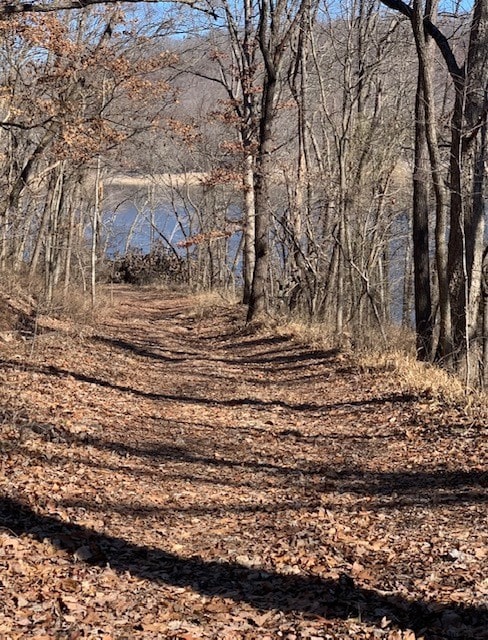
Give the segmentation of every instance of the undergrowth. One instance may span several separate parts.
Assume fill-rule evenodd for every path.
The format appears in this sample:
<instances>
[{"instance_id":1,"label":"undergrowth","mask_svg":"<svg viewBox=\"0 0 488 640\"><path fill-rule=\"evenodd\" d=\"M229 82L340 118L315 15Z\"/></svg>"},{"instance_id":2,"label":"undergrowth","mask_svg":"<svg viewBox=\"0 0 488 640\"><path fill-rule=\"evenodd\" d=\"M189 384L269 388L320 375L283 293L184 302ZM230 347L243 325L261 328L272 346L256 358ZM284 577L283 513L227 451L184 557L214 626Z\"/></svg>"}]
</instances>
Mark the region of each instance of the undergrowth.
<instances>
[{"instance_id":1,"label":"undergrowth","mask_svg":"<svg viewBox=\"0 0 488 640\"><path fill-rule=\"evenodd\" d=\"M367 371L389 372L397 378L400 390L437 402L459 407L469 414L488 419L488 393L484 390L466 387L460 377L434 364L420 361L416 357L414 332L401 327L391 327L386 333L387 340L377 332L364 333L359 337L353 338L347 333L340 340L326 325L319 323L307 323L294 320L280 324L277 330L280 334L288 335L298 342L322 349L339 348L360 370Z\"/></svg>"}]
</instances>

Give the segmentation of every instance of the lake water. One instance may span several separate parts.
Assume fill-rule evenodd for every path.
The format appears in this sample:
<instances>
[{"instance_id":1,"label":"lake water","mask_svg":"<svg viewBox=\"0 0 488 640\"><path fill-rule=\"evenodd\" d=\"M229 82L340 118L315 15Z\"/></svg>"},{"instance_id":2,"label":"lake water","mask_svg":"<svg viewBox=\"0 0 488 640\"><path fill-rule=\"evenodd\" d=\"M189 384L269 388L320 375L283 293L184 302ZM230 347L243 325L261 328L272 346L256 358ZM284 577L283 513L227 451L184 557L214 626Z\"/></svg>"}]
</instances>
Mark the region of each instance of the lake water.
<instances>
[{"instance_id":1,"label":"lake water","mask_svg":"<svg viewBox=\"0 0 488 640\"><path fill-rule=\"evenodd\" d=\"M191 222L186 214L182 211L177 216L172 208L161 206L153 212L144 209L139 210L130 202L120 207L115 211L104 211L102 217L103 238L107 255L111 256L117 253L123 253L128 245L133 248L141 249L145 253L149 252L154 243L160 241L165 245L169 243L178 250L177 243L185 239L191 232Z\"/></svg>"},{"instance_id":2,"label":"lake water","mask_svg":"<svg viewBox=\"0 0 488 640\"><path fill-rule=\"evenodd\" d=\"M159 205L153 212L146 208L137 208L132 202L126 202L114 211L107 210L102 214L103 240L107 256L111 257L118 253L124 253L127 245L141 250L145 253L149 252L154 243L162 242L163 246L170 244L182 256L186 250L177 244L186 238L201 231L191 212L182 208L176 212L171 205ZM395 222L389 249L391 261L388 275L391 288L391 313L395 322L401 322L402 309L404 268L408 229L404 218ZM227 265L235 267L235 276L241 273L241 258L236 259L236 254L239 249L241 232L232 235L228 243ZM231 218L237 218L239 213L234 210Z\"/></svg>"}]
</instances>

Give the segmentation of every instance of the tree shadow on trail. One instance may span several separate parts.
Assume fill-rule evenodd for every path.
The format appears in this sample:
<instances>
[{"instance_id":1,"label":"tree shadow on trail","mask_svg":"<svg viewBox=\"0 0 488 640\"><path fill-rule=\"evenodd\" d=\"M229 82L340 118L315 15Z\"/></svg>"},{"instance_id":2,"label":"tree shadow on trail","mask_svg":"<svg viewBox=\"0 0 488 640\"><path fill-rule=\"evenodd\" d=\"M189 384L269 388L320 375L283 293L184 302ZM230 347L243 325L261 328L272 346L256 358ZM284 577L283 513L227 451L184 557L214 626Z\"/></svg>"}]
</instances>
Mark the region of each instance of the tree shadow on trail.
<instances>
[{"instance_id":1,"label":"tree shadow on trail","mask_svg":"<svg viewBox=\"0 0 488 640\"><path fill-rule=\"evenodd\" d=\"M187 361L193 355L189 352L180 351L176 352L172 350L170 355L164 355L157 352L161 347L157 344L153 345L149 342L142 344L138 344L132 341L128 341L120 338L113 338L100 335L96 335L90 339L94 342L104 344L117 349L142 357L158 360L169 363L179 363Z\"/></svg>"},{"instance_id":2,"label":"tree shadow on trail","mask_svg":"<svg viewBox=\"0 0 488 640\"><path fill-rule=\"evenodd\" d=\"M241 487L247 486L242 474L249 471L255 479L258 473L260 487L271 477L275 486L277 479L289 488L297 484L302 487L304 478L310 478L310 486L321 495L332 492L345 493L376 498L369 508L401 508L413 505L424 507L458 504L480 504L488 502L488 472L476 468L467 470L425 469L399 469L395 471L371 471L359 466L336 468L318 463L305 463L301 459L296 465L279 463L273 458L256 460L252 455L232 457L232 453L224 448L213 455L201 453L200 441L194 441L190 446L171 444L158 441L135 444L105 438L101 435L84 433L76 434L59 426L31 424L27 427L41 439L69 445L86 445L98 450L116 453L125 461L127 457L148 461L158 466L167 463L185 463L194 469L194 474L209 469L240 471ZM223 474L219 479L220 485L227 482ZM168 473L163 466L161 473Z\"/></svg>"},{"instance_id":3,"label":"tree shadow on trail","mask_svg":"<svg viewBox=\"0 0 488 640\"><path fill-rule=\"evenodd\" d=\"M308 575L286 575L224 561L207 561L199 557L183 558L156 548L141 546L116 537L102 534L73 523L65 523L51 516L37 514L28 506L10 498L0 498L0 525L16 535L26 535L39 541L48 540L57 548L72 554L81 547L90 548L85 563L103 568L108 565L120 574L127 572L156 583L189 588L202 595L232 599L238 607L239 602L247 603L259 610L276 610L286 613L304 613L334 620L360 616L361 620L377 624L385 617L391 620L394 627L400 629L410 629L427 640L440 640L448 637L480 640L487 637L488 611L481 607L411 600L395 595L386 595L357 586L352 578L344 574L338 580L326 579Z\"/></svg>"},{"instance_id":4,"label":"tree shadow on trail","mask_svg":"<svg viewBox=\"0 0 488 640\"><path fill-rule=\"evenodd\" d=\"M70 377L82 382L145 398L152 400L173 401L181 403L212 406L235 407L245 406L266 408L279 407L286 410L302 412L327 411L340 408L344 406L353 407L365 407L371 405L380 405L399 402L406 403L415 402L416 396L406 393L394 393L372 398L326 404L314 403L290 403L280 400L262 400L258 398L237 398L233 397L226 399L151 392L124 385L120 385L105 379L52 365L35 365L28 363L20 363L14 360L0 359L0 368L23 369L46 375L51 375L61 378Z\"/></svg>"},{"instance_id":5,"label":"tree shadow on trail","mask_svg":"<svg viewBox=\"0 0 488 640\"><path fill-rule=\"evenodd\" d=\"M275 368L292 371L305 368L312 364L329 363L340 353L338 349L323 350L309 349L297 349L296 345L287 338L281 339L266 338L234 344L226 349L232 354L227 357L216 357L200 350L188 351L172 348L169 355L162 355L157 352L163 348L159 341L152 342L146 338L141 345L134 341L100 335L95 335L90 340L139 356L167 362L183 362L193 358L206 358L214 362L220 362L230 365L251 365L262 366L271 365ZM274 348L263 351L258 351L250 355L239 355L242 350L261 346Z\"/></svg>"}]
</instances>

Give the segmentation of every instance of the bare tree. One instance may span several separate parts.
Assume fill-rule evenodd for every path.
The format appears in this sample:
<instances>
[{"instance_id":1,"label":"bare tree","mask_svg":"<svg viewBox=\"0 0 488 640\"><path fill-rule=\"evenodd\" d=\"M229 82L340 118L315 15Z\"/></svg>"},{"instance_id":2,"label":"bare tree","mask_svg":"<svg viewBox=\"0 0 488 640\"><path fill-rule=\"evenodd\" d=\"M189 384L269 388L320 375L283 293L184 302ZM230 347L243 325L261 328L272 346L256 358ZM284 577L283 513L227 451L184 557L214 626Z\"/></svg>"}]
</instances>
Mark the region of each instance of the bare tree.
<instances>
[{"instance_id":1,"label":"bare tree","mask_svg":"<svg viewBox=\"0 0 488 640\"><path fill-rule=\"evenodd\" d=\"M476 0L473 6L467 55L464 64L459 64L447 37L433 22L431 6L422 12L419 2L410 7L400 0L381 0L384 4L400 12L411 20L416 40L421 70L425 77L427 68L424 32L431 36L440 50L451 78L455 94L451 125L449 184L450 193L449 212L449 240L447 258L443 244L447 225L444 221L444 204L443 183L436 139L434 115L427 117L426 131L429 147L432 181L436 191L437 213L437 264L441 313L439 357L453 361L458 370L465 364L466 383L477 377L472 375L472 368L478 359L480 316L482 259L484 227L484 202L486 194L486 126L488 110L488 0ZM433 98L428 96L429 83L424 83L425 110L433 107Z\"/></svg>"}]
</instances>

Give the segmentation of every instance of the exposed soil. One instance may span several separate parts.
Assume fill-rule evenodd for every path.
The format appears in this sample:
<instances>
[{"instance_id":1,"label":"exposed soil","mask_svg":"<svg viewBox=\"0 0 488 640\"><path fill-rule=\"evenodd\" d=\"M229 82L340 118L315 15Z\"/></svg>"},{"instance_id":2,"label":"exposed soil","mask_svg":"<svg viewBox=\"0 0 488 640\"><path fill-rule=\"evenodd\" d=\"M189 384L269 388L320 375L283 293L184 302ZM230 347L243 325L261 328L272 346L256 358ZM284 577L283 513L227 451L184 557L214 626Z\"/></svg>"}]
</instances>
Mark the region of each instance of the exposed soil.
<instances>
[{"instance_id":1,"label":"exposed soil","mask_svg":"<svg viewBox=\"0 0 488 640\"><path fill-rule=\"evenodd\" d=\"M390 372L363 372L342 353L313 350L282 336L246 332L242 308L217 308L200 316L191 312L192 299L155 291L119 288L112 312L95 331L52 330L23 345L0 345L0 368L3 423L0 427L0 638L118 639L151 638L286 639L488 639L488 443L488 425L447 406L408 394Z\"/></svg>"}]
</instances>

